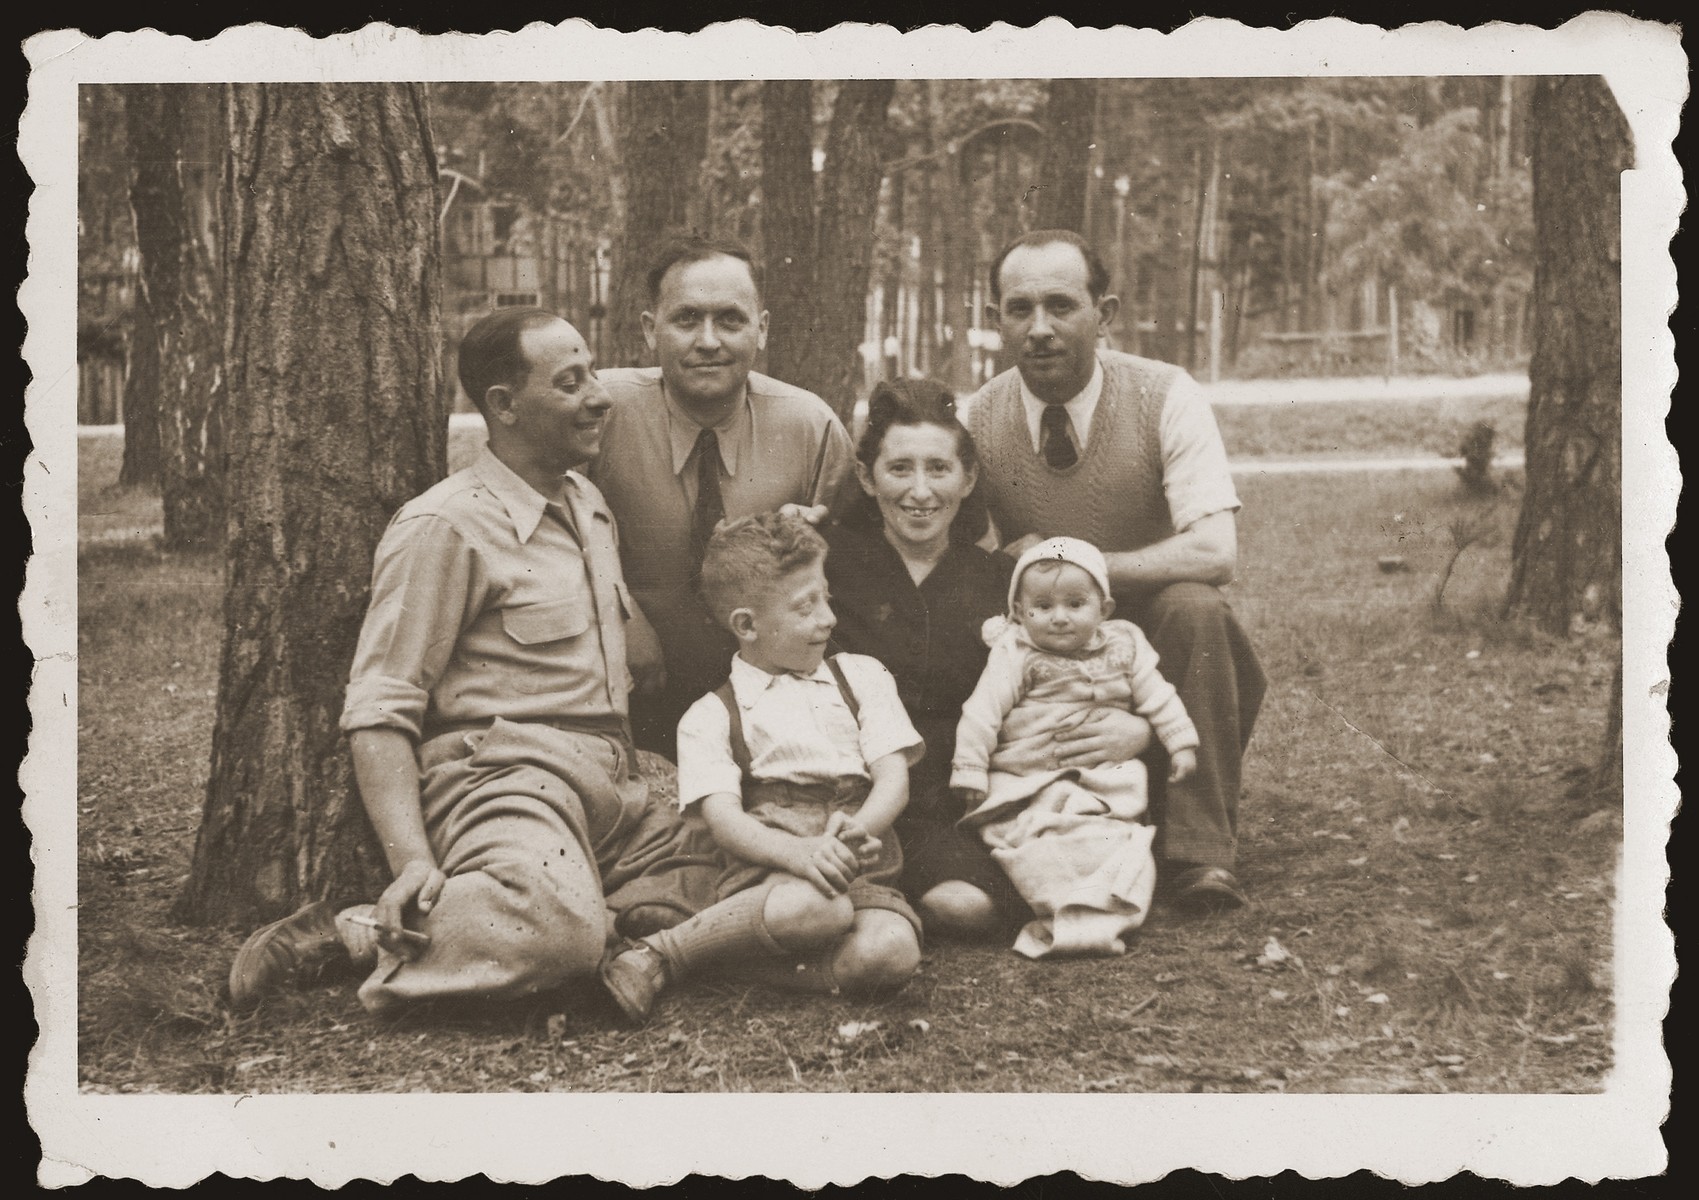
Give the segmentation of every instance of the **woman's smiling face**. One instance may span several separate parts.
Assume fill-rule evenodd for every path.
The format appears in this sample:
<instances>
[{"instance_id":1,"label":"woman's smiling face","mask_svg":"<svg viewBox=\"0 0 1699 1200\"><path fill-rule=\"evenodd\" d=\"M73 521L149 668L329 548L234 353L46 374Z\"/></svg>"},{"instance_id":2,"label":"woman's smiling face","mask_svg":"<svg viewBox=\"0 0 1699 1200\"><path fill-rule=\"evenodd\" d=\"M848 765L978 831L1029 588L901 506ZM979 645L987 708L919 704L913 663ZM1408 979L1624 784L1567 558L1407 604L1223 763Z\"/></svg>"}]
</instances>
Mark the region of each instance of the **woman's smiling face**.
<instances>
[{"instance_id":1,"label":"woman's smiling face","mask_svg":"<svg viewBox=\"0 0 1699 1200\"><path fill-rule=\"evenodd\" d=\"M886 432L873 465L856 464L862 489L877 502L887 537L900 547L907 546L920 550L941 548L964 499L972 492L977 476L962 462L955 433L936 424L892 425Z\"/></svg>"}]
</instances>

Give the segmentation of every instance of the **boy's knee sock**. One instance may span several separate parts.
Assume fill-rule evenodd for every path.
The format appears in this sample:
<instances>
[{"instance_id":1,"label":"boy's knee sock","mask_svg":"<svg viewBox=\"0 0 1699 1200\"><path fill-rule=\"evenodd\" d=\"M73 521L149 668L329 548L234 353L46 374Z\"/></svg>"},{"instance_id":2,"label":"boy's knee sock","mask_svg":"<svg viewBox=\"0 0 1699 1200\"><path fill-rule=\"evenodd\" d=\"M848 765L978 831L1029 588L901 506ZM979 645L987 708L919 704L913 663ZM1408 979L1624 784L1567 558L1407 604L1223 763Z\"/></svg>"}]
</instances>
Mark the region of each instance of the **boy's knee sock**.
<instances>
[{"instance_id":1,"label":"boy's knee sock","mask_svg":"<svg viewBox=\"0 0 1699 1200\"><path fill-rule=\"evenodd\" d=\"M677 981L715 964L787 955L787 951L773 938L766 925L764 913L769 887L754 887L728 897L674 927L642 939L660 954L667 967L670 980Z\"/></svg>"}]
</instances>

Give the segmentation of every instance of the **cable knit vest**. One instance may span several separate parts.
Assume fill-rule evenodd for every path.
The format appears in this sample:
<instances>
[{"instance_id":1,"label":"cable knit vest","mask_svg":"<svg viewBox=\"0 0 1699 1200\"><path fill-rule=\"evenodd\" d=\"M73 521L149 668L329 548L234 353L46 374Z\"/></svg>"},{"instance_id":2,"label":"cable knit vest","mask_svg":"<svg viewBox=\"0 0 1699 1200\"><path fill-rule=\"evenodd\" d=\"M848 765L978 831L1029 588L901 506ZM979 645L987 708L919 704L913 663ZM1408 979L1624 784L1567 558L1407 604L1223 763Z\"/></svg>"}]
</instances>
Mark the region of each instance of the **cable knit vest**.
<instances>
[{"instance_id":1,"label":"cable knit vest","mask_svg":"<svg viewBox=\"0 0 1699 1200\"><path fill-rule=\"evenodd\" d=\"M1114 351L1098 350L1105 380L1084 453L1071 468L1053 469L1033 448L1021 401L1019 369L1011 369L990 380L972 400L967 419L983 465L980 484L1005 542L1035 532L1045 537L1070 536L1085 539L1106 552L1137 550L1174 534L1164 487L1160 424L1168 390L1180 369L1171 365Z\"/></svg>"}]
</instances>

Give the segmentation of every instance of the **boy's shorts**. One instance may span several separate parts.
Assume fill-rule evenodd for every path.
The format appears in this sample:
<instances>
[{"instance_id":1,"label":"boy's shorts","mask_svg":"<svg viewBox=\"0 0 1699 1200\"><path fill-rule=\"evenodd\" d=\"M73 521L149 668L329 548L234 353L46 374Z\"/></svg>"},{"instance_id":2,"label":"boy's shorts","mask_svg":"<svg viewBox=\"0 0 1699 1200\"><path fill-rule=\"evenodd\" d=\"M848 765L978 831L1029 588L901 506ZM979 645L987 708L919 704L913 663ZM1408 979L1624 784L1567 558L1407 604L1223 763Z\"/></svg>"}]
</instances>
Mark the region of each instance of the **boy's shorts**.
<instances>
[{"instance_id":1,"label":"boy's shorts","mask_svg":"<svg viewBox=\"0 0 1699 1200\"><path fill-rule=\"evenodd\" d=\"M802 837L822 836L832 811L857 812L866 798L870 786L867 780L845 780L835 784L805 785L775 782L756 782L746 786L745 810L762 823ZM847 893L855 910L881 910L894 912L910 924L919 940L922 933L921 921L898 886L903 867L903 853L894 828L882 835L879 858L851 882ZM720 900L749 888L776 873L766 866L730 860L718 880L717 891Z\"/></svg>"}]
</instances>

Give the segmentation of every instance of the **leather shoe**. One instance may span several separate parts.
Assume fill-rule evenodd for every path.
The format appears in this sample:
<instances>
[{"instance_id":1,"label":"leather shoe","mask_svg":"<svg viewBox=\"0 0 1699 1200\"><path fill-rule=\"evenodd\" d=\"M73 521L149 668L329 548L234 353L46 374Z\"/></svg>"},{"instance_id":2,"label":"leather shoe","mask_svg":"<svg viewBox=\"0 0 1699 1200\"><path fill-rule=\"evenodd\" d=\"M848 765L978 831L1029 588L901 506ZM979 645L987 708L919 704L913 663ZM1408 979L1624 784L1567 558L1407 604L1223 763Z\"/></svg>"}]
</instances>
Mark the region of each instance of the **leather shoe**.
<instances>
[{"instance_id":1,"label":"leather shoe","mask_svg":"<svg viewBox=\"0 0 1699 1200\"><path fill-rule=\"evenodd\" d=\"M236 954L231 967L228 984L230 1003L236 1010L246 1010L257 1004L267 993L282 985L304 983L336 958L347 954L335 928L335 911L327 901L312 902L290 916L267 925L251 934Z\"/></svg>"},{"instance_id":2,"label":"leather shoe","mask_svg":"<svg viewBox=\"0 0 1699 1200\"><path fill-rule=\"evenodd\" d=\"M1218 912L1246 906L1249 902L1236 877L1230 870L1217 866L1194 866L1183 871L1174 881L1172 895L1177 906L1191 911Z\"/></svg>"},{"instance_id":3,"label":"leather shoe","mask_svg":"<svg viewBox=\"0 0 1699 1200\"><path fill-rule=\"evenodd\" d=\"M618 953L603 960L599 974L604 987L629 1023L640 1026L647 1021L656 998L667 984L666 964L659 952L645 942L631 942Z\"/></svg>"}]
</instances>

